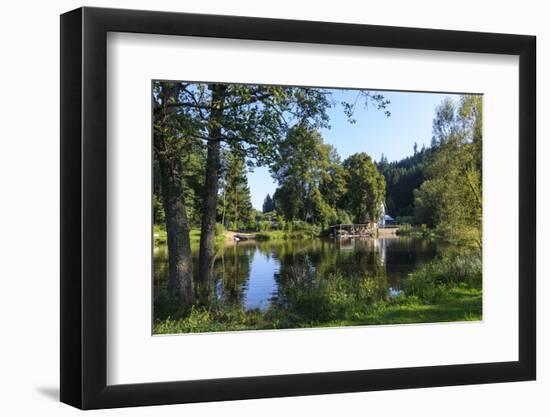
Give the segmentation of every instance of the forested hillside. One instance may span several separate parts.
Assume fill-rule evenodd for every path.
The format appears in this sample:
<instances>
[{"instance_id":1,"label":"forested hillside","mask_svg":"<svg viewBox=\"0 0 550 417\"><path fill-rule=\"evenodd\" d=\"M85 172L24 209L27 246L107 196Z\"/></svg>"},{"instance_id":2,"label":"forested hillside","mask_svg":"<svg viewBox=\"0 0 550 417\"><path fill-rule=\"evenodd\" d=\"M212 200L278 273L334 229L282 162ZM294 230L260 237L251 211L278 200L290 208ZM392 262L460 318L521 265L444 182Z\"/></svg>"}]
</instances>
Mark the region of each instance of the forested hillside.
<instances>
[{"instance_id":1,"label":"forested hillside","mask_svg":"<svg viewBox=\"0 0 550 417\"><path fill-rule=\"evenodd\" d=\"M419 151L415 145L414 154L398 161L388 162L387 158L383 155L377 165L378 169L385 179L386 183L386 205L388 213L394 217L410 222L414 221L414 190L420 187L425 178L424 169L425 164L429 156L433 154L433 149L423 147Z\"/></svg>"}]
</instances>

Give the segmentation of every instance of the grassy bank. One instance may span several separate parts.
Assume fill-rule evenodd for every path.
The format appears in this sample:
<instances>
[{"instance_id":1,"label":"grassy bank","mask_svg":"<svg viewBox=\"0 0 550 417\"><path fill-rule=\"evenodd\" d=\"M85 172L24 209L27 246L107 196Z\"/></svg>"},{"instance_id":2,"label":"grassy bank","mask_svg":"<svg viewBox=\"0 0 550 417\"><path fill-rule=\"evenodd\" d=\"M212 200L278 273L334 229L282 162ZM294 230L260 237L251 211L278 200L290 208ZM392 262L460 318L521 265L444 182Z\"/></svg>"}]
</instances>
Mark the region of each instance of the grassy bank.
<instances>
[{"instance_id":1,"label":"grassy bank","mask_svg":"<svg viewBox=\"0 0 550 417\"><path fill-rule=\"evenodd\" d=\"M418 226L414 226L409 224L404 224L397 226L399 227L397 235L404 236L419 238L435 238L439 237L435 230L429 228L425 225Z\"/></svg>"},{"instance_id":2,"label":"grassy bank","mask_svg":"<svg viewBox=\"0 0 550 417\"><path fill-rule=\"evenodd\" d=\"M482 246L481 235L478 228L464 226L459 228L448 224L440 225L434 228L430 228L423 224L419 226L414 226L410 224L403 224L398 226L398 235L416 238L437 239L449 243L453 245L473 248L480 250Z\"/></svg>"},{"instance_id":3,"label":"grassy bank","mask_svg":"<svg viewBox=\"0 0 550 417\"><path fill-rule=\"evenodd\" d=\"M280 230L274 230L276 231L257 232L255 235L255 239L259 241L266 241L289 240L297 240L312 239L318 237L318 233L307 231L293 231L289 232Z\"/></svg>"},{"instance_id":4,"label":"grassy bank","mask_svg":"<svg viewBox=\"0 0 550 417\"><path fill-rule=\"evenodd\" d=\"M273 329L362 325L439 322L480 320L482 316L481 257L472 253L466 256L448 256L423 266L409 275L406 287L398 296L390 297L387 279L383 276L371 277L343 277L337 274L321 279L302 274L290 282L285 283L281 290L286 303L272 306L266 311L254 310L245 312L242 308L212 305L208 308L196 306L184 317L157 321L154 327L155 334L264 329Z\"/></svg>"},{"instance_id":5,"label":"grassy bank","mask_svg":"<svg viewBox=\"0 0 550 417\"><path fill-rule=\"evenodd\" d=\"M155 224L153 227L153 231L154 245L156 246L168 243L167 242L167 235L165 227ZM199 228L192 228L189 233L191 245L198 245L200 242L200 237L201 233ZM222 243L225 241L224 232L223 228L217 227L216 230L216 244Z\"/></svg>"},{"instance_id":6,"label":"grassy bank","mask_svg":"<svg viewBox=\"0 0 550 417\"><path fill-rule=\"evenodd\" d=\"M312 239L320 236L322 232L322 226L311 224L301 221L287 222L282 229L274 230L261 230L256 233L256 240L264 241L285 240L291 240L289 239L297 240Z\"/></svg>"}]
</instances>

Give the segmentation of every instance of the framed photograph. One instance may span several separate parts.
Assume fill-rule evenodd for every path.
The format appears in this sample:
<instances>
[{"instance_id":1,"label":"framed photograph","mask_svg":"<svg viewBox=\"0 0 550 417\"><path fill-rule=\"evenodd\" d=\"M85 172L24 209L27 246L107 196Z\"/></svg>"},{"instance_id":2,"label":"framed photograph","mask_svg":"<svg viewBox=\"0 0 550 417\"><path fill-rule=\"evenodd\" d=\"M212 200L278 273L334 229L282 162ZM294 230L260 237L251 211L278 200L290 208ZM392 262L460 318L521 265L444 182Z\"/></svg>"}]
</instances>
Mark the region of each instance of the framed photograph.
<instances>
[{"instance_id":1,"label":"framed photograph","mask_svg":"<svg viewBox=\"0 0 550 417\"><path fill-rule=\"evenodd\" d=\"M240 17L92 8L85 7L61 15L61 402L87 409L533 380L536 375L535 37L530 36Z\"/></svg>"}]
</instances>

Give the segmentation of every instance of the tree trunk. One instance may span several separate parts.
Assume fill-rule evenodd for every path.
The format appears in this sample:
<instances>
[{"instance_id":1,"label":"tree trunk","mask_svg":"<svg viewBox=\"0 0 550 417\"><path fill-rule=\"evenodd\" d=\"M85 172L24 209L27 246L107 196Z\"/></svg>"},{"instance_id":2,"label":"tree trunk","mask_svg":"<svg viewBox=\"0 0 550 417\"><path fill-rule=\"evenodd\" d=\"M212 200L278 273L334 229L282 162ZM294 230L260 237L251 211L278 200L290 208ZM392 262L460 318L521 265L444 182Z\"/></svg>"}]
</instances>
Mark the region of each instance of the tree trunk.
<instances>
[{"instance_id":1,"label":"tree trunk","mask_svg":"<svg viewBox=\"0 0 550 417\"><path fill-rule=\"evenodd\" d=\"M212 295L214 287L214 264L216 255L215 250L215 232L219 182L219 176L221 163L220 159L220 141L222 130L223 103L226 87L225 85L214 84L208 87L212 90L212 98L211 100L212 108L209 121L209 128L207 150L206 173L202 212L199 263L199 282L202 290L207 292L208 297Z\"/></svg>"},{"instance_id":2,"label":"tree trunk","mask_svg":"<svg viewBox=\"0 0 550 417\"><path fill-rule=\"evenodd\" d=\"M171 142L179 140L174 137L165 137L166 131L162 132L155 130L154 136L155 146L155 153L158 160L161 175L161 192L166 224L169 265L169 290L171 301L176 305L191 306L194 301L194 296L189 226L184 196L183 171L180 152L180 144ZM172 85L164 88L168 91L163 91L162 104L166 104L168 97L177 93L177 88ZM165 123L176 110L165 106L160 116Z\"/></svg>"},{"instance_id":3,"label":"tree trunk","mask_svg":"<svg viewBox=\"0 0 550 417\"><path fill-rule=\"evenodd\" d=\"M165 216L169 261L169 284L170 296L173 303L188 307L192 305L194 297L189 227L184 199L184 192L181 180L181 163L178 156L167 157L162 154L158 156L161 173L161 179L162 197Z\"/></svg>"}]
</instances>

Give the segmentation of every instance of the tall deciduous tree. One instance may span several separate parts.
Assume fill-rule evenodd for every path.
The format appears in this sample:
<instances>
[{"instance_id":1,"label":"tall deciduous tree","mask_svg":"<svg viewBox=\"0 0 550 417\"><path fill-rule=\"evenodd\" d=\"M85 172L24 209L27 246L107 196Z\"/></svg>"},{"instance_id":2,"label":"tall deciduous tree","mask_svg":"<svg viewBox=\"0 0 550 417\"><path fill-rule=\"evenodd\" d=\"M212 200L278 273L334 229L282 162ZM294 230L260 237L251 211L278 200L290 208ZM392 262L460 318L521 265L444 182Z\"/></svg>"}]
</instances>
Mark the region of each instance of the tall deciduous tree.
<instances>
[{"instance_id":1,"label":"tall deciduous tree","mask_svg":"<svg viewBox=\"0 0 550 417\"><path fill-rule=\"evenodd\" d=\"M480 248L482 244L482 169L481 165L482 151L482 96L463 96L457 106L453 101L446 100L437 109L434 124L434 140L436 148L426 167L427 179L416 193L415 203L418 214L433 224L450 241L461 243L475 242Z\"/></svg>"},{"instance_id":2,"label":"tall deciduous tree","mask_svg":"<svg viewBox=\"0 0 550 417\"><path fill-rule=\"evenodd\" d=\"M300 220L320 224L326 224L330 218L336 216L336 204L343 192L344 184L342 170L338 154L332 146L324 143L322 137L319 132L306 126L298 125L289 130L285 140L280 144L278 157L271 167L272 176L278 181L279 187L274 197L277 210L290 220Z\"/></svg>"},{"instance_id":3,"label":"tall deciduous tree","mask_svg":"<svg viewBox=\"0 0 550 417\"><path fill-rule=\"evenodd\" d=\"M385 197L385 182L384 178L378 171L371 157L365 153L356 153L347 158L343 163L346 174L347 191L344 197L345 206L349 212L354 216L354 221L358 223L362 223L368 220L377 221L380 215L380 209Z\"/></svg>"}]
</instances>

